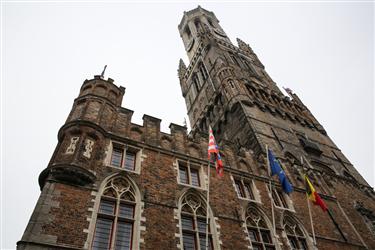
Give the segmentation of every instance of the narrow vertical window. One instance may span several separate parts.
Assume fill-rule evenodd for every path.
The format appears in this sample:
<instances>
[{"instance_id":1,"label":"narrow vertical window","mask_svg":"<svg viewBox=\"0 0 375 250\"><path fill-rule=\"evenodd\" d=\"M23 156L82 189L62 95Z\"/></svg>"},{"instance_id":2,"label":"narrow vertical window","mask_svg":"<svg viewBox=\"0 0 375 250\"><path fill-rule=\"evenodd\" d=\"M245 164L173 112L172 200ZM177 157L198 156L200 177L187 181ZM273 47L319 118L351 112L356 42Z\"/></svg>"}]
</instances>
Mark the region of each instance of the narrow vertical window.
<instances>
[{"instance_id":1,"label":"narrow vertical window","mask_svg":"<svg viewBox=\"0 0 375 250\"><path fill-rule=\"evenodd\" d=\"M94 238L92 246L92 249L108 249L110 244L110 240L112 228L113 220L109 219L102 218L98 218L97 220Z\"/></svg>"},{"instance_id":2,"label":"narrow vertical window","mask_svg":"<svg viewBox=\"0 0 375 250\"><path fill-rule=\"evenodd\" d=\"M206 80L208 78L208 74L206 70L204 65L202 64L204 63L200 63L199 69L202 76L203 80Z\"/></svg>"},{"instance_id":3,"label":"narrow vertical window","mask_svg":"<svg viewBox=\"0 0 375 250\"><path fill-rule=\"evenodd\" d=\"M185 196L182 203L181 214L182 241L183 249L186 250L206 250L206 237L208 238L208 249L213 249L212 235L209 226L208 229L208 237L207 237L206 210L203 206L205 203L198 198L190 194Z\"/></svg>"},{"instance_id":4,"label":"narrow vertical window","mask_svg":"<svg viewBox=\"0 0 375 250\"><path fill-rule=\"evenodd\" d=\"M123 149L119 147L113 147L111 161L111 165L116 167L120 167L122 166L123 156Z\"/></svg>"},{"instance_id":5,"label":"narrow vertical window","mask_svg":"<svg viewBox=\"0 0 375 250\"><path fill-rule=\"evenodd\" d=\"M281 190L277 190L277 193L280 200L280 202L284 208L288 208L287 202L286 201L284 195Z\"/></svg>"},{"instance_id":6,"label":"narrow vertical window","mask_svg":"<svg viewBox=\"0 0 375 250\"><path fill-rule=\"evenodd\" d=\"M251 184L249 183L244 183L244 187L246 196L249 200L250 199L254 200L254 197L253 192L251 186Z\"/></svg>"},{"instance_id":7,"label":"narrow vertical window","mask_svg":"<svg viewBox=\"0 0 375 250\"><path fill-rule=\"evenodd\" d=\"M125 169L134 171L135 167L135 153L127 151L126 151L125 168Z\"/></svg>"},{"instance_id":8,"label":"narrow vertical window","mask_svg":"<svg viewBox=\"0 0 375 250\"><path fill-rule=\"evenodd\" d=\"M182 216L181 219L182 228L183 232L184 245L184 249L196 249L196 238L194 232L194 220L192 217L188 216Z\"/></svg>"},{"instance_id":9,"label":"narrow vertical window","mask_svg":"<svg viewBox=\"0 0 375 250\"><path fill-rule=\"evenodd\" d=\"M199 173L197 169L192 169L190 170L191 178L191 184L194 186L200 186L199 179Z\"/></svg>"},{"instance_id":10,"label":"narrow vertical window","mask_svg":"<svg viewBox=\"0 0 375 250\"><path fill-rule=\"evenodd\" d=\"M241 181L236 180L235 183L236 186L236 190L239 196L245 198L244 191L243 193L242 185Z\"/></svg>"},{"instance_id":11,"label":"narrow vertical window","mask_svg":"<svg viewBox=\"0 0 375 250\"><path fill-rule=\"evenodd\" d=\"M180 182L184 184L188 184L189 183L188 178L188 174L187 167L181 166L179 168Z\"/></svg>"},{"instance_id":12,"label":"narrow vertical window","mask_svg":"<svg viewBox=\"0 0 375 250\"><path fill-rule=\"evenodd\" d=\"M192 80L195 90L195 91L198 96L199 89L200 91L200 86L201 86L200 82L196 74L194 73L192 76Z\"/></svg>"},{"instance_id":13,"label":"narrow vertical window","mask_svg":"<svg viewBox=\"0 0 375 250\"><path fill-rule=\"evenodd\" d=\"M272 192L274 203L276 206L284 208L288 208L288 206L284 196L281 190L274 188L273 187Z\"/></svg>"}]
</instances>

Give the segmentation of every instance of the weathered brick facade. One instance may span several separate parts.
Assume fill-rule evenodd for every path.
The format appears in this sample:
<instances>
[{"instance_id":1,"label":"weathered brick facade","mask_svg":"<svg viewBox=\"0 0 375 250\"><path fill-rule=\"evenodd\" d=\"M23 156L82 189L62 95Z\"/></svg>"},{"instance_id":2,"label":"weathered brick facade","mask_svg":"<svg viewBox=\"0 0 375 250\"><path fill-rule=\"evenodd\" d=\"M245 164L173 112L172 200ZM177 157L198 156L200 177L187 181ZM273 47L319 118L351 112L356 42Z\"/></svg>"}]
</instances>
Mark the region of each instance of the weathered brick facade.
<instances>
[{"instance_id":1,"label":"weathered brick facade","mask_svg":"<svg viewBox=\"0 0 375 250\"><path fill-rule=\"evenodd\" d=\"M233 45L220 26L214 14L199 7L185 13L178 27L190 61L188 68L181 59L178 70L182 92L185 99L192 129L188 135L186 126L170 124L170 134L160 132L160 119L144 114L142 127L131 122L133 111L120 107L126 88L114 86L113 80L98 76L84 82L67 120L58 133L58 144L47 168L39 175L41 194L22 239L17 244L18 249L92 249L101 197L110 196L106 190L113 192L130 192L135 206L131 249L184 249L183 232L181 217L185 204L198 209L206 210L207 159L208 125L212 127L220 148L225 167L224 177L219 179L211 163L209 208L210 228L213 249L258 249L249 234L251 211L256 211L271 235L270 243L274 249L293 249L287 232L287 220L292 221L301 232L297 236L305 242L308 249L314 249L303 175L307 174L333 215L343 233L343 237L326 212L311 203L311 210L318 249L375 249L375 193L328 136L326 132L297 95L288 90L289 97L285 96L267 74L263 65L248 44L238 39L238 46ZM295 191L289 196L281 194L286 205L274 206L276 234L272 233L272 209L265 145L270 147L283 165ZM116 148L132 153L135 163L132 170L114 166L112 158ZM197 171L199 185L181 184L181 165L185 166L192 181L192 171ZM253 198L241 197L240 191L236 191L236 182L249 183ZM279 182L275 177L271 182L274 189L280 188ZM268 245L263 237L262 248ZM115 249L113 238L111 249Z\"/></svg>"}]
</instances>

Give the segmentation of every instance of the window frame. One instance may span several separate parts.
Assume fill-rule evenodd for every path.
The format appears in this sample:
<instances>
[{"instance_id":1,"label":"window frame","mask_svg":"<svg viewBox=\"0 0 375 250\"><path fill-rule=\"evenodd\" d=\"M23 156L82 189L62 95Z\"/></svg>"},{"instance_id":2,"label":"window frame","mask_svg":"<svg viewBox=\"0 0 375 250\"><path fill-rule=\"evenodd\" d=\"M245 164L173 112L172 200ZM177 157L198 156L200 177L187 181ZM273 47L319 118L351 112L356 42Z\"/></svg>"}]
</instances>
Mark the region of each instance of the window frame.
<instances>
[{"instance_id":1,"label":"window frame","mask_svg":"<svg viewBox=\"0 0 375 250\"><path fill-rule=\"evenodd\" d=\"M117 142L111 141L110 150L109 154L108 152L107 165L110 167L123 170L134 173L138 173L139 174L141 169L142 155L142 149L137 147L119 143ZM121 161L120 166L112 164L113 158L113 156L116 149L118 153L119 152L121 151ZM128 155L132 155L133 159L133 169L128 168L127 166L128 158L127 160Z\"/></svg>"},{"instance_id":2,"label":"window frame","mask_svg":"<svg viewBox=\"0 0 375 250\"><path fill-rule=\"evenodd\" d=\"M266 184L269 195L272 195L273 204L275 208L286 210L293 212L295 212L294 207L292 201L289 196L284 193L279 187L275 187L272 183L272 191L274 192L270 192L270 188L268 184ZM275 193L277 198L278 204L276 202L273 194ZM279 204L283 204L283 206L277 205ZM279 197L281 196L282 198Z\"/></svg>"},{"instance_id":3,"label":"window frame","mask_svg":"<svg viewBox=\"0 0 375 250\"><path fill-rule=\"evenodd\" d=\"M191 187L205 190L206 188L204 184L205 184L203 177L202 165L191 163L188 161L181 160L177 160L177 173L178 171L177 178L178 184L187 186ZM182 182L181 179L181 168L187 169L186 170L186 177L187 183ZM198 185L194 185L193 182L193 177L192 172L196 172L197 174L197 179Z\"/></svg>"},{"instance_id":4,"label":"window frame","mask_svg":"<svg viewBox=\"0 0 375 250\"><path fill-rule=\"evenodd\" d=\"M285 209L289 209L287 201L286 202L285 197L281 190L280 190L277 188L272 188L272 196L275 207L277 207Z\"/></svg>"},{"instance_id":5,"label":"window frame","mask_svg":"<svg viewBox=\"0 0 375 250\"><path fill-rule=\"evenodd\" d=\"M124 167L122 167L126 170L131 171L135 171L136 165L136 155L137 153L132 151L132 150L125 149L127 150L125 150L124 159L125 157L124 162ZM128 168L128 165L127 165L129 161L132 161L131 168ZM128 160L128 156L132 156L133 158L132 160Z\"/></svg>"},{"instance_id":6,"label":"window frame","mask_svg":"<svg viewBox=\"0 0 375 250\"><path fill-rule=\"evenodd\" d=\"M253 180L253 179L244 178L242 177L232 176L232 178L236 194L239 199L258 203L261 203L260 198L258 194L258 191ZM242 193L241 195L238 191L238 189L237 184L240 184L240 190ZM248 191L247 192L246 187L250 187Z\"/></svg>"}]
</instances>

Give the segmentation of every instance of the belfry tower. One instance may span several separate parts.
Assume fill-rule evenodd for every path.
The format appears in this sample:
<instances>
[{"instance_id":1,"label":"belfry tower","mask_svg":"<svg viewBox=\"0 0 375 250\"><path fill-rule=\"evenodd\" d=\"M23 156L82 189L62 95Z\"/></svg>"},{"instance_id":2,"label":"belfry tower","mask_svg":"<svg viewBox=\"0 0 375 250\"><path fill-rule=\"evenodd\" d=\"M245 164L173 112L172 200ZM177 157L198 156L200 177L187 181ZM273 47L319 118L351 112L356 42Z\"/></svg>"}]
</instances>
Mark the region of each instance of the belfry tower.
<instances>
[{"instance_id":1,"label":"belfry tower","mask_svg":"<svg viewBox=\"0 0 375 250\"><path fill-rule=\"evenodd\" d=\"M290 97L284 96L275 83L267 73L264 66L248 44L237 38L238 47L232 44L213 13L199 7L191 11L186 12L179 26L179 31L190 61L188 68L181 59L179 66L179 75L182 92L185 99L191 126L194 132L201 132L206 133L209 124L214 129L219 140L223 139L236 143L236 147L244 147L259 153L265 143L279 147L288 147L278 140L276 131L278 127L283 128L290 134L301 132L302 136L307 133L328 139L323 128L295 94L289 92ZM267 124L268 131L260 131L258 124ZM273 144L268 138L273 137Z\"/></svg>"},{"instance_id":2,"label":"belfry tower","mask_svg":"<svg viewBox=\"0 0 375 250\"><path fill-rule=\"evenodd\" d=\"M153 249L204 250L207 242L210 250L232 250L330 249L375 249L375 193L331 139L323 128L294 92L288 89L286 97L266 72L265 68L249 45L239 39L234 46L221 27L214 13L199 7L185 13L178 27L189 61L188 67L181 59L178 68L178 75L192 130L188 135L186 126L170 123L170 133L160 131L160 119L144 114L142 126L131 122L133 111L120 106L126 89L115 85L112 79L99 76L84 81L65 123L58 132L56 148L47 167L40 173L39 182L41 193L22 238L17 244L17 249L54 250L140 250ZM265 145L270 146L283 168L295 190L289 195L284 194L278 179L269 177ZM220 179L213 170L208 177L208 168L214 165L207 162L208 126L213 128L224 163L224 176ZM318 207L311 205L312 221L309 217L303 175L308 176L335 218L335 223Z\"/></svg>"},{"instance_id":3,"label":"belfry tower","mask_svg":"<svg viewBox=\"0 0 375 250\"><path fill-rule=\"evenodd\" d=\"M284 95L266 71L264 66L252 49L247 43L237 37L237 45L233 44L224 31L214 13L199 7L185 13L178 27L189 61L189 66L180 58L178 73L183 97L184 97L193 134L201 133L207 134L209 124L213 129L215 136L223 148L230 143L238 155L244 155L251 153L253 160L259 164L259 174L267 176L265 153L265 144L277 152L279 160L290 167L286 170L291 178L302 187L302 177L306 173L322 193L332 197L341 196L335 192L328 191L337 183L337 178L347 180L369 195L373 190L329 137L323 127L293 91L285 88L288 96ZM372 213L371 220L375 226L375 218ZM230 165L231 155L225 162ZM301 161L302 156L306 161Z\"/></svg>"}]
</instances>

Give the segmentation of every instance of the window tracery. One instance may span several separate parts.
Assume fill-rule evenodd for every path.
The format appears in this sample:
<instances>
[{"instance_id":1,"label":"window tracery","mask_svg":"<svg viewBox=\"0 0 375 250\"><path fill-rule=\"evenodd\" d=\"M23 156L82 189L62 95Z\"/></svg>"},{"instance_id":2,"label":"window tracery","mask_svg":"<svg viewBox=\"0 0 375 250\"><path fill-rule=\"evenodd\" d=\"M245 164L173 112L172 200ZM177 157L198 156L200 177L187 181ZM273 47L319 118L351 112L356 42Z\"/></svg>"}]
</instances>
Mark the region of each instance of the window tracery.
<instances>
[{"instance_id":1,"label":"window tracery","mask_svg":"<svg viewBox=\"0 0 375 250\"><path fill-rule=\"evenodd\" d=\"M181 210L180 219L182 235L182 244L184 250L206 250L206 236L207 230L206 217L207 211L206 202L197 195L192 193L187 193L183 198L181 202ZM214 244L212 227L213 223L210 217L210 222L208 228L208 249L215 249Z\"/></svg>"},{"instance_id":2,"label":"window tracery","mask_svg":"<svg viewBox=\"0 0 375 250\"><path fill-rule=\"evenodd\" d=\"M116 177L108 181L103 190L98 209L95 228L91 248L92 250L113 249L119 249L123 250L137 249L139 248L133 244L138 241L134 240L137 235L135 231L138 216L136 212L138 208L136 191L129 181L123 177Z\"/></svg>"},{"instance_id":3,"label":"window tracery","mask_svg":"<svg viewBox=\"0 0 375 250\"><path fill-rule=\"evenodd\" d=\"M301 227L298 222L295 221L295 220L288 216L287 215L284 219L283 224L287 239L292 250L305 250L309 249L308 246L306 238Z\"/></svg>"},{"instance_id":4,"label":"window tracery","mask_svg":"<svg viewBox=\"0 0 375 250\"><path fill-rule=\"evenodd\" d=\"M257 209L253 207L249 207L246 212L246 225L248 234L252 247L252 249L257 250L274 250L275 246L271 231L268 226L264 218L261 214Z\"/></svg>"}]
</instances>

